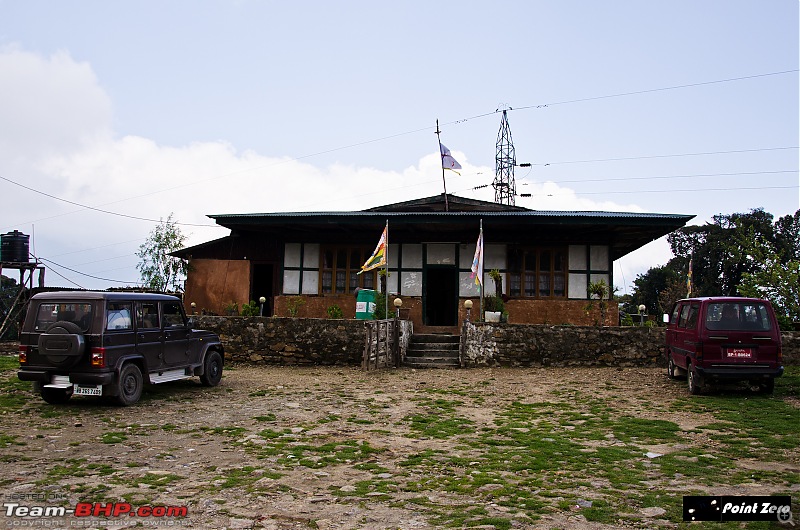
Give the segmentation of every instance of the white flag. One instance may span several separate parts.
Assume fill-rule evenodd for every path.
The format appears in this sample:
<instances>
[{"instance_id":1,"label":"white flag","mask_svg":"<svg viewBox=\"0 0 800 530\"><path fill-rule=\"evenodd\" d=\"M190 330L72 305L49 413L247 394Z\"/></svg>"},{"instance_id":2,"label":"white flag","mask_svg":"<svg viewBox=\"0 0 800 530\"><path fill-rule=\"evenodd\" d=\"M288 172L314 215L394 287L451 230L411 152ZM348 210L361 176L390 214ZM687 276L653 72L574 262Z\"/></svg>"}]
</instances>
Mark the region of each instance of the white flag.
<instances>
[{"instance_id":1,"label":"white flag","mask_svg":"<svg viewBox=\"0 0 800 530\"><path fill-rule=\"evenodd\" d=\"M474 278L477 287L482 290L483 286L484 267L483 252L483 233L481 228L476 245L476 249L473 260L471 270L472 271L471 278Z\"/></svg>"},{"instance_id":2,"label":"white flag","mask_svg":"<svg viewBox=\"0 0 800 530\"><path fill-rule=\"evenodd\" d=\"M462 169L462 167L457 160L453 158L449 149L440 142L440 150L442 161L442 165L443 169L451 170L459 174L457 170Z\"/></svg>"}]
</instances>

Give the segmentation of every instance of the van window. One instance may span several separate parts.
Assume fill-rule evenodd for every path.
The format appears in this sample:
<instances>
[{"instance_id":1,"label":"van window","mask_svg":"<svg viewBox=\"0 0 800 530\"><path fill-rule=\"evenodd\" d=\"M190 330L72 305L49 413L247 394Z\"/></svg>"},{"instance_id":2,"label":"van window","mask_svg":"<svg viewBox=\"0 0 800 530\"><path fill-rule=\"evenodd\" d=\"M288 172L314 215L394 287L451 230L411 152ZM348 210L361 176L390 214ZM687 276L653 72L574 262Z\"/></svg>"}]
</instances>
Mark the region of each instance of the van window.
<instances>
[{"instance_id":1,"label":"van window","mask_svg":"<svg viewBox=\"0 0 800 530\"><path fill-rule=\"evenodd\" d=\"M699 304L692 304L690 307L685 327L689 329L695 329L697 325L697 322L699 310Z\"/></svg>"},{"instance_id":2,"label":"van window","mask_svg":"<svg viewBox=\"0 0 800 530\"><path fill-rule=\"evenodd\" d=\"M686 328L688 317L690 307L687 303L687 305L683 305L682 308L678 325L679 328Z\"/></svg>"},{"instance_id":3,"label":"van window","mask_svg":"<svg viewBox=\"0 0 800 530\"><path fill-rule=\"evenodd\" d=\"M678 323L679 316L680 312L680 304L675 304L669 323L677 325Z\"/></svg>"},{"instance_id":4,"label":"van window","mask_svg":"<svg viewBox=\"0 0 800 530\"><path fill-rule=\"evenodd\" d=\"M749 331L769 331L772 327L769 312L765 304L756 302L726 302L709 304L706 317L706 327L710 330Z\"/></svg>"}]
</instances>

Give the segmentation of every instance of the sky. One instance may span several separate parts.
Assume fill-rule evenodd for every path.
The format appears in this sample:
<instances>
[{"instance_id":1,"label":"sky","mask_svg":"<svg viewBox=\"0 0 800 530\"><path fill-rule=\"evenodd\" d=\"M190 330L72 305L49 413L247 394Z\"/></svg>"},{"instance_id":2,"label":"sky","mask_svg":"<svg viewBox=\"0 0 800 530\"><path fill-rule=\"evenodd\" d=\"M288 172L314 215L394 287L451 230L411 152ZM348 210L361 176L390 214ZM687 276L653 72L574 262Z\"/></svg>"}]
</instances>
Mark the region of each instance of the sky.
<instances>
[{"instance_id":1,"label":"sky","mask_svg":"<svg viewBox=\"0 0 800 530\"><path fill-rule=\"evenodd\" d=\"M190 246L228 235L207 214L356 210L443 193L436 129L464 170L447 174L448 193L492 202L496 144L503 108L507 112L518 164L531 163L531 168L516 167L517 205L538 210L603 210L696 215L691 224L704 224L717 215L762 208L777 218L800 209L798 166L798 2L794 0L627 0L407 1L403 2L226 0L114 1L0 0L0 234L18 230L31 236L31 252L45 263L47 285L105 289L139 282L137 250L160 220L173 216ZM614 262L614 282L620 293L630 292L637 275L667 262L672 255L663 238Z\"/></svg>"}]
</instances>

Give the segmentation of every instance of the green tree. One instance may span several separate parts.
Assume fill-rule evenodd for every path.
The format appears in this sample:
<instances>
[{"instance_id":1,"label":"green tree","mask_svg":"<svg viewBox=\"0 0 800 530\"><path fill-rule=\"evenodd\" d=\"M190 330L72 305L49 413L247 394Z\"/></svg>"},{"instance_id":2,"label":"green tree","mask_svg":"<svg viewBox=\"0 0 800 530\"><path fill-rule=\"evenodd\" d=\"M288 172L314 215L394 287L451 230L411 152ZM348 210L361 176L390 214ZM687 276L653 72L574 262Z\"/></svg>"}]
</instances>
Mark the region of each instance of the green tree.
<instances>
[{"instance_id":1,"label":"green tree","mask_svg":"<svg viewBox=\"0 0 800 530\"><path fill-rule=\"evenodd\" d=\"M186 237L181 232L177 224L172 218L172 212L165 222L162 218L159 223L150 233L146 241L140 247L136 254L141 260L137 265L137 269L140 273L142 282L146 287L159 291L182 291L182 284L188 270L188 261L170 255L171 253L183 248Z\"/></svg>"},{"instance_id":2,"label":"green tree","mask_svg":"<svg viewBox=\"0 0 800 530\"><path fill-rule=\"evenodd\" d=\"M633 298L634 309L643 303L648 311L658 315L662 314L670 309L675 300L671 300L672 296L663 300L661 294L667 291L674 294L676 283L684 286L682 296L686 296L685 282L686 270L683 266L682 259L672 258L667 265L652 267L645 273L637 275L634 281Z\"/></svg>"},{"instance_id":3,"label":"green tree","mask_svg":"<svg viewBox=\"0 0 800 530\"><path fill-rule=\"evenodd\" d=\"M774 307L782 329L792 330L795 322L800 322L800 209L793 216L789 215L780 218L775 224L775 240L767 241L756 238L746 243L746 250L755 262L761 264L757 271L743 274L739 290L742 295L769 299Z\"/></svg>"},{"instance_id":4,"label":"green tree","mask_svg":"<svg viewBox=\"0 0 800 530\"><path fill-rule=\"evenodd\" d=\"M735 296L744 274L751 274L760 270L762 265L749 251L752 241L757 240L768 245L777 244L772 214L766 212L762 209L755 209L748 213L720 214L713 217L713 222L700 226L685 227L674 232L667 237L674 256L682 262L682 270L687 270L688 262L691 256L693 267L693 295L702 296Z\"/></svg>"}]
</instances>

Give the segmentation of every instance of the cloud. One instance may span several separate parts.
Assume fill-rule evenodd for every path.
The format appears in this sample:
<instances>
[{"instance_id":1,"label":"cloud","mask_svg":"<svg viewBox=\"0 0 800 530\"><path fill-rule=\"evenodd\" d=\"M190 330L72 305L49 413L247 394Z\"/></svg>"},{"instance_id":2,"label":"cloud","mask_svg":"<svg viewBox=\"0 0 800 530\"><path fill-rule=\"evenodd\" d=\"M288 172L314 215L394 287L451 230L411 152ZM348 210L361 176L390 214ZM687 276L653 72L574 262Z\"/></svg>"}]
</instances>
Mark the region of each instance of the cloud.
<instances>
[{"instance_id":1,"label":"cloud","mask_svg":"<svg viewBox=\"0 0 800 530\"><path fill-rule=\"evenodd\" d=\"M66 51L46 57L11 46L0 48L0 148L0 176L51 196L0 180L0 193L7 199L0 215L0 231L16 229L35 234L34 247L37 254L54 262L99 277L130 282L137 279L135 252L155 223L130 218L164 219L172 212L192 245L227 235L227 230L188 225L213 225L207 214L283 211L319 211L360 209L442 193L442 176L438 152L424 155L416 164L394 171L338 163L320 168L307 161L265 156L253 151L241 151L226 141L202 142L170 147L141 136L119 135L113 128L113 104L89 64L75 61ZM521 199L517 204L537 209L641 211L636 205L592 201L552 182L520 184L517 191L532 194L531 200ZM493 201L492 188L472 189L491 180L495 169L471 165L466 153L454 151L453 155L463 164L462 176L447 172L448 192ZM108 288L110 282L87 278L63 269L55 269L86 287ZM122 214L114 215L85 209L64 200ZM48 273L48 284L66 284Z\"/></svg>"}]
</instances>

